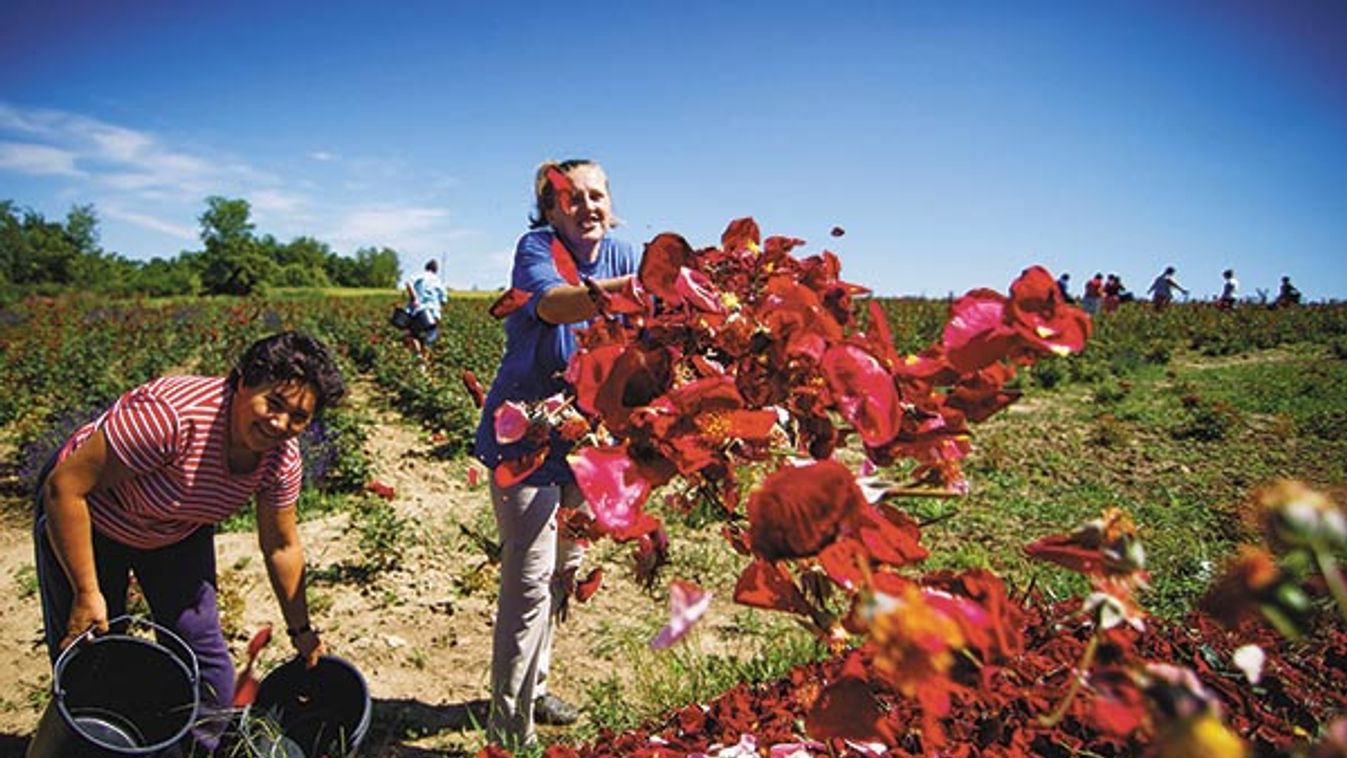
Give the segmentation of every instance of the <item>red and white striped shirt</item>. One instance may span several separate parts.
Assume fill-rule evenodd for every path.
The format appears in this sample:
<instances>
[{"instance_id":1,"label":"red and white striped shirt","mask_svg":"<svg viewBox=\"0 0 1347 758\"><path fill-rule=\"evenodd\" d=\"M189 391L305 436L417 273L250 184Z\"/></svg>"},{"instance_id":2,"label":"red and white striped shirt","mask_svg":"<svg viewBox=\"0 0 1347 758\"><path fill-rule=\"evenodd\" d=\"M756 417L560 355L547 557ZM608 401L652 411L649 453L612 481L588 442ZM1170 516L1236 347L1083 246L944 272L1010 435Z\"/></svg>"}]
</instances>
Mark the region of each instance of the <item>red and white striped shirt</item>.
<instances>
[{"instance_id":1,"label":"red and white striped shirt","mask_svg":"<svg viewBox=\"0 0 1347 758\"><path fill-rule=\"evenodd\" d=\"M180 541L202 525L219 523L243 506L256 494L259 507L292 508L298 499L302 478L302 460L296 438L266 453L250 473L234 474L229 471L226 445L229 420L228 399L233 394L225 378L181 376L159 378L125 393L103 415L77 430L58 453L61 461L101 427L111 452L136 475L110 488L90 493L87 498L94 527L101 533L127 545L144 549L158 548Z\"/></svg>"}]
</instances>

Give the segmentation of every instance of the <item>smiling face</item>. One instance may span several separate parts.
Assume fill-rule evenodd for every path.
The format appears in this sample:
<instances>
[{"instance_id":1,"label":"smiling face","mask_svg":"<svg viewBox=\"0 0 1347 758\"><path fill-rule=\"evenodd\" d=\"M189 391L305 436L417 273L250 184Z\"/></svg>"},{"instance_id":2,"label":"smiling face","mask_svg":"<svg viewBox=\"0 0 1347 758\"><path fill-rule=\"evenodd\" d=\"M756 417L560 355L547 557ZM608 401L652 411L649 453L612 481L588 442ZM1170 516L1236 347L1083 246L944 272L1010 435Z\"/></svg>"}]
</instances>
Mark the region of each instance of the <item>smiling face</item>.
<instances>
[{"instance_id":1,"label":"smiling face","mask_svg":"<svg viewBox=\"0 0 1347 758\"><path fill-rule=\"evenodd\" d=\"M231 447L258 454L264 453L301 434L311 422L317 403L317 393L311 385L297 381L269 382L250 388L240 381L230 407Z\"/></svg>"},{"instance_id":2,"label":"smiling face","mask_svg":"<svg viewBox=\"0 0 1347 758\"><path fill-rule=\"evenodd\" d=\"M551 209L546 212L546 219L576 256L591 259L598 244L614 223L611 199L608 193L608 180L602 168L595 164L584 164L573 167L566 175L572 186L569 196L559 196Z\"/></svg>"}]
</instances>

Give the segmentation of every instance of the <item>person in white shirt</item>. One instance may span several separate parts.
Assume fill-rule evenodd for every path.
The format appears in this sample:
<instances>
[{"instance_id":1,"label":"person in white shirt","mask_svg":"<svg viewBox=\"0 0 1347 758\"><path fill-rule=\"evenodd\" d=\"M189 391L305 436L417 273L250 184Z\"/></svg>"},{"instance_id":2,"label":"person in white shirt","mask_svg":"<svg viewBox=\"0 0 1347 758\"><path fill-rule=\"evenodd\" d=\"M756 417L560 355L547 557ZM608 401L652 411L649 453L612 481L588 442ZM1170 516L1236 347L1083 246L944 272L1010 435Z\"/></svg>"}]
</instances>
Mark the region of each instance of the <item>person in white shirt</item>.
<instances>
[{"instance_id":1,"label":"person in white shirt","mask_svg":"<svg viewBox=\"0 0 1347 758\"><path fill-rule=\"evenodd\" d=\"M1223 283L1221 292L1217 302L1218 306L1223 309L1230 309L1235 305L1239 284L1238 280L1235 278L1233 269L1226 269L1223 273Z\"/></svg>"},{"instance_id":2,"label":"person in white shirt","mask_svg":"<svg viewBox=\"0 0 1347 758\"><path fill-rule=\"evenodd\" d=\"M421 360L429 358L429 349L439 337L439 324L443 305L447 298L446 291L438 276L438 263L433 259L428 261L422 274L405 285L408 296L408 309L412 317L407 340L409 346Z\"/></svg>"}]
</instances>

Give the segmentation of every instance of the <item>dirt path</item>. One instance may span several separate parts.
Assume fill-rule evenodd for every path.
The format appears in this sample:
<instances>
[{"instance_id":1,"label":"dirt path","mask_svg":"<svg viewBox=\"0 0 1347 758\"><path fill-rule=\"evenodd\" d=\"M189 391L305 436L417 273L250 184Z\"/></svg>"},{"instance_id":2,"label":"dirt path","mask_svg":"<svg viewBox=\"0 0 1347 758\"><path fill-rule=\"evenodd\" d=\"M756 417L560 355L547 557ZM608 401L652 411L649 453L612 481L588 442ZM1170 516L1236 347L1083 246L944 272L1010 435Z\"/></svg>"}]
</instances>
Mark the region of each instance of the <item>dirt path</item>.
<instances>
[{"instance_id":1,"label":"dirt path","mask_svg":"<svg viewBox=\"0 0 1347 758\"><path fill-rule=\"evenodd\" d=\"M322 579L310 584L313 617L331 651L355 664L367 678L375 713L363 753L382 756L472 755L483 745L471 714L489 693L488 675L497 575L478 543L464 535L461 524L477 530L494 530L484 484L470 487L467 460L442 461L431 456L432 442L393 413L379 413L369 441L377 479L395 488L392 510L406 522L394 534L403 556L392 568L363 579L349 569L362 565L359 531L348 514L329 515L300 524L309 565ZM14 519L0 526L0 641L7 663L0 672L0 755L17 754L39 718L49 684L49 668L41 647L41 618L32 570L32 549L27 527ZM614 621L629 617L634 606L657 617L659 610L626 577L622 566L606 566L605 589L567 623L557 642L553 690L579 703L587 689L616 670L599 649L610 643ZM217 536L222 616L237 661L241 659L249 635L264 624L281 624L252 533L231 533ZM293 654L282 633L265 652L260 668L264 672ZM621 553L599 549L590 554L596 561L621 560ZM13 504L5 512L22 513L27 505Z\"/></svg>"}]
</instances>

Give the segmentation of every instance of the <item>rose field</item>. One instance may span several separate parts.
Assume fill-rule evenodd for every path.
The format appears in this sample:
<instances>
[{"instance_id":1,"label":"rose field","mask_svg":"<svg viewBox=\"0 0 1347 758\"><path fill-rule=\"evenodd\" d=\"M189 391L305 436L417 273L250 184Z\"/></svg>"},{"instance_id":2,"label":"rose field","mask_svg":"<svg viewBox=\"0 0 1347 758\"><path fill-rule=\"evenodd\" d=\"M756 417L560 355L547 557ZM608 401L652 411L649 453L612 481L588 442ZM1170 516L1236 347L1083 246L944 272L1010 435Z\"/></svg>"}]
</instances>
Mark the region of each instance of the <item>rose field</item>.
<instances>
[{"instance_id":1,"label":"rose field","mask_svg":"<svg viewBox=\"0 0 1347 758\"><path fill-rule=\"evenodd\" d=\"M1347 756L1347 330L1347 306L1178 305L1160 312L1138 303L1092 318L1061 300L1049 272L1032 266L1012 282L968 282L969 292L938 301L876 297L844 272L844 238L836 255L736 220L711 247L664 233L647 244L637 285L619 294L594 293L601 313L567 372L575 393L530 404L506 404L493 420L501 441L575 445L569 459L591 511L561 513L562 526L592 543L557 644L556 690L584 711L575 728L540 728L541 745L507 749L483 744L497 545L484 482L517 482L542 460L533 454L489 473L467 454L504 342L500 319L521 300L516 291L452 296L430 363L419 365L386 319L397 292L282 291L263 298L106 300L83 297L30 298L0 308L0 594L0 643L14 661L0 689L0 753L20 755L50 695L31 549L29 495L38 468L66 435L130 387L164 373L221 374L251 340L282 329L308 330L334 348L353 394L305 432L302 513L311 605L329 648L365 673L374 705L364 756L569 756ZM240 666L251 633L278 621L244 511L218 535L222 615ZM262 671L291 654L282 638L262 652Z\"/></svg>"}]
</instances>

